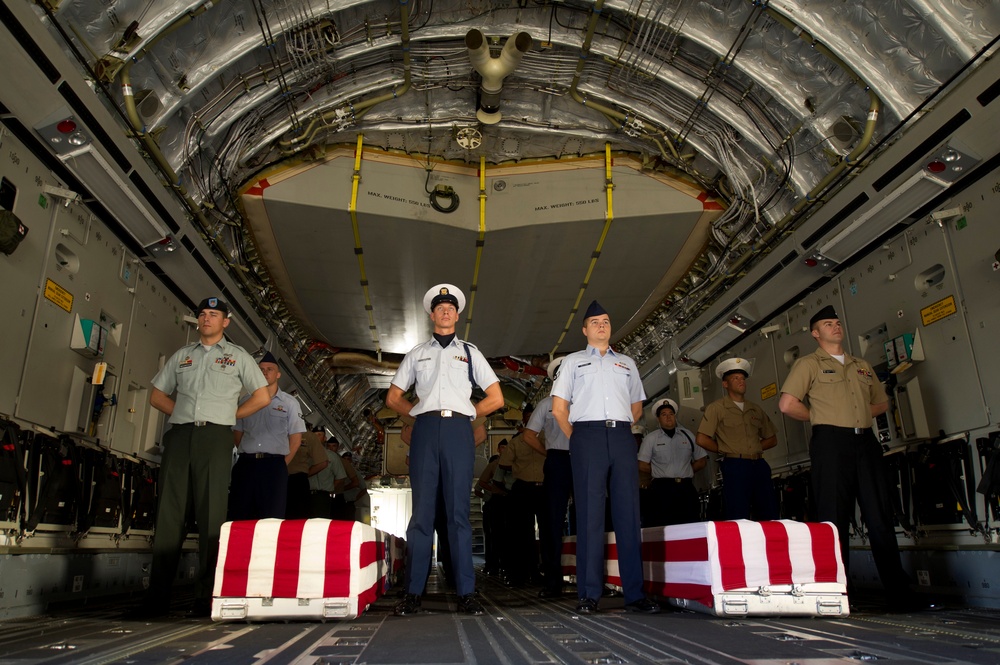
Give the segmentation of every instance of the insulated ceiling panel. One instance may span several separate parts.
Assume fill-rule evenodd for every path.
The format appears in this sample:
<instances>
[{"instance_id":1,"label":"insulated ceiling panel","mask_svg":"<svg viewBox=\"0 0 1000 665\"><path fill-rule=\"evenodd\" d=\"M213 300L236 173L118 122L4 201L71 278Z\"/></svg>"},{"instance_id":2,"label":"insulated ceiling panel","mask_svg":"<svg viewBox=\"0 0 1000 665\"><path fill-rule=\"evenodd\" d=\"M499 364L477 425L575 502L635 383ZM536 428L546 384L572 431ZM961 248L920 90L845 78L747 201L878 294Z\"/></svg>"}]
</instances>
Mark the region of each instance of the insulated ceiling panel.
<instances>
[{"instance_id":1,"label":"insulated ceiling panel","mask_svg":"<svg viewBox=\"0 0 1000 665\"><path fill-rule=\"evenodd\" d=\"M404 353L431 333L421 298L428 287L441 282L453 283L471 296L476 281L476 300L464 314L472 316L469 337L489 356L545 354L554 348L571 314L597 248L604 242L580 307L597 297L619 323L629 320L660 280L701 218L703 206L692 189L647 176L629 165L613 168L613 219L605 236L607 201L603 160L506 168L486 179L485 234L477 283L476 262L480 228L479 177L475 169L439 166L429 173L422 162L373 152L361 164L355 215L379 349L391 353ZM274 243L262 253L292 302L325 341L338 348L375 349L363 288L350 209L355 158L346 152L267 180L251 194L263 197L264 207L246 206L249 211L264 210L254 222L258 242ZM460 199L456 210L448 214L433 208L426 190L440 184L452 187ZM563 348L576 349L581 341L571 333ZM457 327L461 336L467 331L465 318Z\"/></svg>"}]
</instances>

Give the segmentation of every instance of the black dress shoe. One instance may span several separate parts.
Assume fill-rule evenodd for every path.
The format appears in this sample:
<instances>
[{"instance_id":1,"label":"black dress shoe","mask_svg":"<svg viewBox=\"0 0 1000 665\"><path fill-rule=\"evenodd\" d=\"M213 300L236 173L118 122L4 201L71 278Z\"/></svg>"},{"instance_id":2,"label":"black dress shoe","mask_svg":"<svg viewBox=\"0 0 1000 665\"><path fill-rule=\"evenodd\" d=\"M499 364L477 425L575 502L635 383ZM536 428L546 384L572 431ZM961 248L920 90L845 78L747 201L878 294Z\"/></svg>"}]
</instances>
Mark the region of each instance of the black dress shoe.
<instances>
[{"instance_id":1,"label":"black dress shoe","mask_svg":"<svg viewBox=\"0 0 1000 665\"><path fill-rule=\"evenodd\" d=\"M419 613L421 610L421 603L420 596L413 594L406 594L403 599L394 607L394 616L407 616Z\"/></svg>"},{"instance_id":2,"label":"black dress shoe","mask_svg":"<svg viewBox=\"0 0 1000 665\"><path fill-rule=\"evenodd\" d=\"M145 603L130 609L123 612L122 617L125 620L134 620L141 621L163 617L168 614L168 608L166 604L160 605L150 605Z\"/></svg>"},{"instance_id":3,"label":"black dress shoe","mask_svg":"<svg viewBox=\"0 0 1000 665\"><path fill-rule=\"evenodd\" d=\"M890 599L888 606L890 613L909 613L931 611L938 611L945 608L942 604L933 601L918 594L910 594L910 595L895 599Z\"/></svg>"},{"instance_id":4,"label":"black dress shoe","mask_svg":"<svg viewBox=\"0 0 1000 665\"><path fill-rule=\"evenodd\" d=\"M658 604L646 598L642 598L625 605L625 609L632 612L647 614L656 614L660 613L661 609Z\"/></svg>"},{"instance_id":5,"label":"black dress shoe","mask_svg":"<svg viewBox=\"0 0 1000 665\"><path fill-rule=\"evenodd\" d=\"M589 598L580 599L576 607L576 612L579 614L588 615L595 614L599 611L597 601Z\"/></svg>"},{"instance_id":6,"label":"black dress shoe","mask_svg":"<svg viewBox=\"0 0 1000 665\"><path fill-rule=\"evenodd\" d=\"M480 602L476 599L474 594L468 594L459 598L458 607L459 612L464 614L476 616L484 614L484 609Z\"/></svg>"},{"instance_id":7,"label":"black dress shoe","mask_svg":"<svg viewBox=\"0 0 1000 665\"><path fill-rule=\"evenodd\" d=\"M190 609L186 612L185 617L191 619L198 619L211 617L211 601L207 599L196 599Z\"/></svg>"}]
</instances>

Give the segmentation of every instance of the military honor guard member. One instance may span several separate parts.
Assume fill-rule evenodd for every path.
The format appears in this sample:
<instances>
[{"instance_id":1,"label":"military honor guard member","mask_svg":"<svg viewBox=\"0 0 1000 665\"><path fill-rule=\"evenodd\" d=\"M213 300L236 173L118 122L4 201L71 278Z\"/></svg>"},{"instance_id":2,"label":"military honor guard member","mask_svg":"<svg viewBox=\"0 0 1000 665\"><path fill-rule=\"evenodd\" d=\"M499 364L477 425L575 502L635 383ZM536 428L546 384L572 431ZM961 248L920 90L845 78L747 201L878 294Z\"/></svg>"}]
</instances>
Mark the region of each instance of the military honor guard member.
<instances>
[{"instance_id":1,"label":"military honor guard member","mask_svg":"<svg viewBox=\"0 0 1000 665\"><path fill-rule=\"evenodd\" d=\"M169 416L170 429L163 436L163 452L159 473L159 498L154 539L150 585L144 604L136 613L151 616L166 614L186 529L187 507L192 505L199 530L199 573L195 586L195 600L190 616L209 616L221 526L226 517L233 446L232 428L238 419L246 417L267 406L270 401L265 377L250 354L223 336L230 322L228 305L219 298L206 298L197 307L199 341L177 350L154 378L150 405ZM239 405L238 400L244 389L251 397Z\"/></svg>"},{"instance_id":2,"label":"military honor guard member","mask_svg":"<svg viewBox=\"0 0 1000 665\"><path fill-rule=\"evenodd\" d=\"M760 406L745 399L746 383L751 371L750 362L741 358L731 358L720 363L716 370L716 376L722 380L725 396L707 405L697 435L696 443L706 450L721 454L720 466L723 478L723 498L725 518L729 520L741 519L774 520L779 518L778 505L769 465L763 457L763 451L774 447L777 442L776 431L770 419Z\"/></svg>"},{"instance_id":3,"label":"military honor guard member","mask_svg":"<svg viewBox=\"0 0 1000 665\"><path fill-rule=\"evenodd\" d=\"M412 492L412 515L407 530L407 580L405 597L395 608L395 615L404 616L419 612L431 560L436 501L440 490L445 507L454 578L461 612L476 615L484 613L482 606L475 597L475 580L472 557L472 530L470 522L470 492L474 471L475 445L472 422L476 417L488 415L503 405L503 398L497 377L480 351L474 346L457 338L455 330L459 316L465 305L465 296L456 286L440 283L425 294L423 303L433 325L433 338L413 348L403 359L387 393L386 405L401 415L415 418L410 444L409 461ZM487 397L475 404L470 400L475 385L483 390ZM404 397L412 385L419 401L414 405Z\"/></svg>"},{"instance_id":4,"label":"military honor guard member","mask_svg":"<svg viewBox=\"0 0 1000 665\"><path fill-rule=\"evenodd\" d=\"M638 475L636 444L630 428L641 416L645 396L635 362L631 358L617 353L610 347L611 323L607 311L595 299L588 308L583 318L583 333L588 342L587 349L565 356L552 390L552 413L569 442L577 520L577 613L596 614L604 585L604 540L605 504L609 487L620 574L627 610L645 613L658 613L659 606L645 597L643 590Z\"/></svg>"},{"instance_id":5,"label":"military honor guard member","mask_svg":"<svg viewBox=\"0 0 1000 665\"><path fill-rule=\"evenodd\" d=\"M512 437L500 459L499 466L503 469L510 469L514 479L508 499L508 530L506 542L508 567L506 583L511 586L519 586L530 583L537 583L539 576L539 556L535 538L537 518L539 536L544 540L549 527L544 507L543 486L543 469L546 459L545 448L536 439L532 443L525 437L525 428L521 425L517 434ZM530 406L523 409L522 420L526 423L533 412Z\"/></svg>"},{"instance_id":6,"label":"military honor guard member","mask_svg":"<svg viewBox=\"0 0 1000 665\"><path fill-rule=\"evenodd\" d=\"M288 465L300 445L302 436L306 429L298 400L279 388L278 381L282 376L276 358L268 351L260 360L258 365L266 380L270 403L265 408L237 421L233 431L238 453L237 463L233 466L229 498L229 519L233 521L271 518L284 519L286 512Z\"/></svg>"},{"instance_id":7,"label":"military honor guard member","mask_svg":"<svg viewBox=\"0 0 1000 665\"><path fill-rule=\"evenodd\" d=\"M814 513L817 521L830 521L837 526L844 566L848 569L850 529L856 502L860 505L861 517L867 526L872 555L890 604L902 608L921 607L910 587L910 580L902 566L894 528L894 515L882 450L872 430L872 419L888 410L889 400L884 388L868 362L845 352L843 348L844 332L837 313L832 306L826 306L814 314L810 321L811 336L819 343L816 351L796 361L782 387L778 409L793 419L812 423L812 436L809 446Z\"/></svg>"},{"instance_id":8,"label":"military honor guard member","mask_svg":"<svg viewBox=\"0 0 1000 665\"><path fill-rule=\"evenodd\" d=\"M644 437L638 453L639 469L651 473L652 477L648 498L651 503L647 512L651 522L646 526L665 526L699 521L699 507L698 496L693 481L693 475L707 465L707 452L701 447L695 445L695 435L687 429L677 424L676 413L678 409L676 402L666 397L653 404L659 427Z\"/></svg>"},{"instance_id":9,"label":"military honor guard member","mask_svg":"<svg viewBox=\"0 0 1000 665\"><path fill-rule=\"evenodd\" d=\"M562 430L552 413L552 398L551 393L539 402L530 417L523 433L525 441L534 446L543 447L546 452L543 468L543 502L546 515L546 529L539 533L544 585L538 596L544 598L562 595L563 578L561 561L562 543L568 505L573 490L568 437ZM553 359L548 365L547 376L553 382L565 357ZM539 435L544 438L544 445Z\"/></svg>"}]
</instances>

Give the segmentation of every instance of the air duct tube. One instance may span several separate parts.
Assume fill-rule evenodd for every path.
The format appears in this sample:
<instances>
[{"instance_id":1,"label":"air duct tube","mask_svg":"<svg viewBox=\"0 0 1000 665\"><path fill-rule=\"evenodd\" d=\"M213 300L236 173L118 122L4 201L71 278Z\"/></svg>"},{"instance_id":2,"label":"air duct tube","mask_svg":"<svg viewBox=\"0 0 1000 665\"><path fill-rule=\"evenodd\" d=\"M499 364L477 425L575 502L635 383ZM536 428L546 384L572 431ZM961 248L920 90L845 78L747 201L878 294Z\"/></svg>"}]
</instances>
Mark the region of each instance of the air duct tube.
<instances>
[{"instance_id":1,"label":"air duct tube","mask_svg":"<svg viewBox=\"0 0 1000 665\"><path fill-rule=\"evenodd\" d=\"M500 105L503 80L516 69L523 56L532 46L532 37L526 32L516 33L506 41L498 58L492 58L486 38L481 31L474 29L467 33L465 40L472 66L482 77L481 91L477 118L484 124L496 124L501 120Z\"/></svg>"}]
</instances>

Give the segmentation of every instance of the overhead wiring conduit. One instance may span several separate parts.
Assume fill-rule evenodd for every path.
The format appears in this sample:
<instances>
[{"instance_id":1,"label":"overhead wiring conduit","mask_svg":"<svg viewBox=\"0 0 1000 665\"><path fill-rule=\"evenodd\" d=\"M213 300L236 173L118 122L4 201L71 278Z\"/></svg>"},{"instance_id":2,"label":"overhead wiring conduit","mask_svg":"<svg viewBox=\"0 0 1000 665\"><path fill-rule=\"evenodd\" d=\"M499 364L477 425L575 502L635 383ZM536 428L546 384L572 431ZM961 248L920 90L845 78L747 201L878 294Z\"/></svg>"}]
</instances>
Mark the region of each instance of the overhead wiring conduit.
<instances>
[{"instance_id":1,"label":"overhead wiring conduit","mask_svg":"<svg viewBox=\"0 0 1000 665\"><path fill-rule=\"evenodd\" d=\"M628 115L611 108L589 100L580 93L578 88L585 65L590 54L590 47L605 0L597 0L590 16L573 79L569 91L571 98L584 106L594 109L606 117L617 129L621 130L630 122L634 124L638 122L637 117L630 121ZM671 157L679 162L681 159L671 141L664 135L662 141L654 136L646 136L657 145L664 159L671 162ZM668 147L670 151L670 156L667 152Z\"/></svg>"},{"instance_id":2,"label":"overhead wiring conduit","mask_svg":"<svg viewBox=\"0 0 1000 665\"><path fill-rule=\"evenodd\" d=\"M411 56L410 49L408 0L399 0L401 28L401 47L403 54L404 79L402 85L388 93L354 104L348 104L323 114L313 119L301 134L287 141L278 142L287 154L296 152L310 145L321 130L333 124L337 124L349 116L354 123L376 105L398 98L411 89Z\"/></svg>"},{"instance_id":3,"label":"overhead wiring conduit","mask_svg":"<svg viewBox=\"0 0 1000 665\"><path fill-rule=\"evenodd\" d=\"M864 80L839 57L810 34L795 23L769 6L766 10L769 16L828 58L848 75L853 82L861 87L869 96L870 101L863 133L854 149L840 160L812 189L797 201L793 207L755 242L748 243L744 251L722 270L718 264L712 269L713 276L687 291L675 290L666 300L673 303L682 302L692 303L684 317L690 320L714 301L713 296L724 283L739 275L752 259L760 258L770 251L770 245L775 239L792 231L802 220L800 213L813 203L850 167L855 166L871 143L882 106L880 99ZM677 318L668 315L667 319Z\"/></svg>"}]
</instances>

